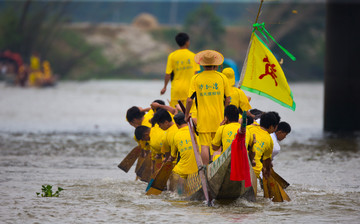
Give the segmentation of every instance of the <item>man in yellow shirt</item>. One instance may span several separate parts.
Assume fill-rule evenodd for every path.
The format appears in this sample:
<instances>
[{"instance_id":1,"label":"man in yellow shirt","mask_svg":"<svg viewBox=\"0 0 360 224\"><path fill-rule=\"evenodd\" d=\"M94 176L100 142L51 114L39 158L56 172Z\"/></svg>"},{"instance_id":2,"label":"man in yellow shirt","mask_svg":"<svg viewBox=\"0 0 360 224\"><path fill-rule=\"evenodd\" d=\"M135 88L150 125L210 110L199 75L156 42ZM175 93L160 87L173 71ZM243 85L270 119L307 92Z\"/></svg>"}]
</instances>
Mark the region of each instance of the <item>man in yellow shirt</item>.
<instances>
[{"instance_id":1,"label":"man in yellow shirt","mask_svg":"<svg viewBox=\"0 0 360 224\"><path fill-rule=\"evenodd\" d=\"M215 161L223 152L229 148L236 135L238 130L241 126L239 122L239 111L236 106L232 105L228 105L225 109L224 117L225 125L220 126L216 132L214 139L212 141L212 145L214 152L213 161Z\"/></svg>"},{"instance_id":2,"label":"man in yellow shirt","mask_svg":"<svg viewBox=\"0 0 360 224\"><path fill-rule=\"evenodd\" d=\"M183 113L179 113L173 117L179 130L174 136L173 143L171 147L171 155L170 160L174 161L177 156L178 151L180 155L180 160L176 165L173 170L173 172L179 175L182 179L186 179L188 175L194 173L198 171L198 167L196 161L193 147L190 134L189 129L184 119L185 117Z\"/></svg>"},{"instance_id":3,"label":"man in yellow shirt","mask_svg":"<svg viewBox=\"0 0 360 224\"><path fill-rule=\"evenodd\" d=\"M233 69L229 67L224 69L223 69L222 73L227 77L229 81L230 91L230 105L234 105L239 109L239 113L242 114L243 111L247 111L247 116L250 117L254 118L255 117L254 115L250 113L251 106L249 102L248 98L242 90L236 87L235 86L235 74Z\"/></svg>"},{"instance_id":4,"label":"man in yellow shirt","mask_svg":"<svg viewBox=\"0 0 360 224\"><path fill-rule=\"evenodd\" d=\"M171 146L173 143L174 136L178 129L171 116L168 111L167 111L163 109L158 109L154 115L153 119L152 120L158 124L161 129L165 131L165 135L163 137L163 142L161 150L161 153L165 156L164 160L166 161L170 157L171 151Z\"/></svg>"},{"instance_id":5,"label":"man in yellow shirt","mask_svg":"<svg viewBox=\"0 0 360 224\"><path fill-rule=\"evenodd\" d=\"M226 107L230 102L230 92L228 80L223 74L216 71L217 67L223 63L224 57L218 52L211 50L205 50L195 55L195 62L203 66L204 67L204 71L194 76L191 81L189 92L186 105L185 120L189 121L189 113L193 104L194 98L197 109L197 130L198 130L201 148L201 156L204 164L209 164L209 159L212 154L210 150L211 142L217 130L224 118L224 103ZM224 96L225 98L225 104L224 101Z\"/></svg>"},{"instance_id":6,"label":"man in yellow shirt","mask_svg":"<svg viewBox=\"0 0 360 224\"><path fill-rule=\"evenodd\" d=\"M151 170L153 174L155 171L161 167L156 167L156 161L158 161L158 163L161 163L162 156L161 151L162 143L164 132L159 126L155 126L151 128L144 126L140 125L142 126L138 126L135 130L135 136L138 141L144 141L149 143L149 147L145 147L145 150L148 151L150 150L152 162Z\"/></svg>"},{"instance_id":7,"label":"man in yellow shirt","mask_svg":"<svg viewBox=\"0 0 360 224\"><path fill-rule=\"evenodd\" d=\"M148 126L146 127L150 127L152 126L150 120L153 116L154 112L153 110L149 108L143 109L141 107L133 106L127 110L126 118L130 125L134 127L135 128L141 125Z\"/></svg>"},{"instance_id":8,"label":"man in yellow shirt","mask_svg":"<svg viewBox=\"0 0 360 224\"><path fill-rule=\"evenodd\" d=\"M191 79L200 69L199 65L195 63L194 58L195 54L188 49L190 45L190 40L189 36L185 33L180 33L176 35L175 39L179 47L179 49L173 52L168 56L164 86L161 91L161 95L165 93L169 81L171 80L171 97L170 106L175 107L179 100L183 101L183 105L186 101Z\"/></svg>"},{"instance_id":9,"label":"man in yellow shirt","mask_svg":"<svg viewBox=\"0 0 360 224\"><path fill-rule=\"evenodd\" d=\"M274 132L279 122L278 118L272 112L268 112L261 115L260 125L248 125L246 132L246 146L251 148L255 155L254 159L256 164L253 168L255 173L258 178L260 177L260 173L262 170L264 178L268 178L270 174L272 155L273 145L273 141L270 134Z\"/></svg>"}]
</instances>

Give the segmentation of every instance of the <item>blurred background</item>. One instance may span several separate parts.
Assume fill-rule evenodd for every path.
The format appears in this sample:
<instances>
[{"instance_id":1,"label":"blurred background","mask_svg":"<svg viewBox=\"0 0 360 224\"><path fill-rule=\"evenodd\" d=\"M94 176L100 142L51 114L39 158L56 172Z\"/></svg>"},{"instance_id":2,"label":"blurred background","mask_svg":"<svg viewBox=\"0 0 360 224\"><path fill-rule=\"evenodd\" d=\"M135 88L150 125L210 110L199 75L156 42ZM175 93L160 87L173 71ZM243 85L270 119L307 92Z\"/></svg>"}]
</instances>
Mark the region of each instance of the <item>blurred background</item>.
<instances>
[{"instance_id":1,"label":"blurred background","mask_svg":"<svg viewBox=\"0 0 360 224\"><path fill-rule=\"evenodd\" d=\"M223 53L225 57L234 60L241 69L260 2L252 0L228 0L224 1L214 0L144 0L140 1L118 0L68 0L48 1L26 0L13 1L1 0L0 6L0 61L14 61L16 73L21 63L4 56L4 52L8 51L19 56L24 64L30 65L31 55L37 55L41 61L48 60L52 73L57 75L57 79L68 80L111 79L163 79L167 55L177 47L173 37L180 31L189 33L191 40L190 49L194 52L206 49L216 49ZM324 75L325 27L325 0L270 0L264 2L258 23L264 22L267 29L279 43L297 57L297 62L292 62L271 40L268 45L279 60L284 59L283 69L289 81L303 81L322 80Z\"/></svg>"}]
</instances>

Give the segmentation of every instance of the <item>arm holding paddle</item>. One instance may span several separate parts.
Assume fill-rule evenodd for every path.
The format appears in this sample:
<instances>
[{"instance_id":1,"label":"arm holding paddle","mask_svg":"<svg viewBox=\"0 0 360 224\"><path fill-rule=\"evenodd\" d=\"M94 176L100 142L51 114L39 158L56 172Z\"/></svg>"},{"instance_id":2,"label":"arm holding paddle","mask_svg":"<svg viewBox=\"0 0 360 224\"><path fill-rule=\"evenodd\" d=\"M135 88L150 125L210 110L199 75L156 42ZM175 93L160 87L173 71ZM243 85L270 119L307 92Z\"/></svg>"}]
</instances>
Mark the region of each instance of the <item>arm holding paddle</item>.
<instances>
[{"instance_id":1,"label":"arm holding paddle","mask_svg":"<svg viewBox=\"0 0 360 224\"><path fill-rule=\"evenodd\" d=\"M272 168L271 158L269 158L263 161L263 170L262 170L264 178L269 178L270 174L271 166Z\"/></svg>"}]
</instances>

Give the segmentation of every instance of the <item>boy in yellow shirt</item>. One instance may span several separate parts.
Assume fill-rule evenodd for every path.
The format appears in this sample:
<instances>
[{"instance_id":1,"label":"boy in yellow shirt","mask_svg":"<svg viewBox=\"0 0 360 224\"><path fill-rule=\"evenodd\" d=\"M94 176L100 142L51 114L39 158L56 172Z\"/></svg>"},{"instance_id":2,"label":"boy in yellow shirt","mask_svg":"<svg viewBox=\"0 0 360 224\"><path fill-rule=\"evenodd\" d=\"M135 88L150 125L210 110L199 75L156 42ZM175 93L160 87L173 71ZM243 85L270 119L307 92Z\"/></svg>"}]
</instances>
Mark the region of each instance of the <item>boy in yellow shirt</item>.
<instances>
[{"instance_id":1,"label":"boy in yellow shirt","mask_svg":"<svg viewBox=\"0 0 360 224\"><path fill-rule=\"evenodd\" d=\"M229 148L236 135L238 130L241 126L239 122L239 111L236 106L232 105L228 105L225 109L224 117L225 125L220 126L216 132L214 139L212 141L212 145L214 152L213 161L215 161L223 152Z\"/></svg>"},{"instance_id":2,"label":"boy in yellow shirt","mask_svg":"<svg viewBox=\"0 0 360 224\"><path fill-rule=\"evenodd\" d=\"M158 109L154 115L152 121L157 123L161 129L165 131L165 135L163 137L163 145L162 143L161 153L165 156L164 161L168 160L170 156L171 152L171 146L173 143L174 136L178 130L178 129L171 116L168 111L167 111L163 109Z\"/></svg>"},{"instance_id":3,"label":"boy in yellow shirt","mask_svg":"<svg viewBox=\"0 0 360 224\"><path fill-rule=\"evenodd\" d=\"M179 175L183 179L187 179L187 176L198 171L198 167L196 161L193 147L190 134L189 129L184 119L185 117L183 113L179 113L173 117L179 130L174 136L173 143L171 147L171 155L170 160L173 161L176 159L178 151L180 155L180 159L174 168L173 172ZM183 183L182 180L179 180L179 183Z\"/></svg>"},{"instance_id":4,"label":"boy in yellow shirt","mask_svg":"<svg viewBox=\"0 0 360 224\"><path fill-rule=\"evenodd\" d=\"M188 49L190 45L190 40L189 36L185 33L178 33L175 38L176 41L179 47L179 49L173 52L168 56L166 69L166 73L164 82L164 86L161 91L161 95L165 93L169 81L171 80L171 97L170 106L174 107L180 99L184 105L186 101L191 79L200 69L199 65L195 63L194 58L195 54Z\"/></svg>"},{"instance_id":5,"label":"boy in yellow shirt","mask_svg":"<svg viewBox=\"0 0 360 224\"><path fill-rule=\"evenodd\" d=\"M155 126L151 128L144 126L140 125L142 126L138 126L135 130L135 136L138 141L143 141L148 142L149 147L145 147L144 151L148 151L150 150L151 155L152 163L151 170L153 174L155 172L161 167L157 166L156 168L156 162L158 159L158 163L161 163L162 156L161 151L162 143L164 132L159 126Z\"/></svg>"},{"instance_id":6,"label":"boy in yellow shirt","mask_svg":"<svg viewBox=\"0 0 360 224\"><path fill-rule=\"evenodd\" d=\"M279 121L273 112L268 112L261 115L260 125L248 125L246 132L246 146L253 150L251 151L255 153L255 165L253 168L255 173L258 178L260 177L260 173L262 170L264 178L268 178L270 174L272 155L273 145L273 141L270 135L272 133L275 131Z\"/></svg>"},{"instance_id":7,"label":"boy in yellow shirt","mask_svg":"<svg viewBox=\"0 0 360 224\"><path fill-rule=\"evenodd\" d=\"M211 50L205 50L195 55L195 61L204 67L204 71L194 76L191 81L189 92L186 105L185 120L189 121L189 115L194 99L197 109L197 130L199 134L201 149L201 156L204 164L209 164L209 160L212 153L210 150L211 142L217 130L224 118L224 96L225 98L225 107L230 103L230 92L228 80L223 74L216 71L219 65L223 63L224 59L221 53Z\"/></svg>"}]
</instances>

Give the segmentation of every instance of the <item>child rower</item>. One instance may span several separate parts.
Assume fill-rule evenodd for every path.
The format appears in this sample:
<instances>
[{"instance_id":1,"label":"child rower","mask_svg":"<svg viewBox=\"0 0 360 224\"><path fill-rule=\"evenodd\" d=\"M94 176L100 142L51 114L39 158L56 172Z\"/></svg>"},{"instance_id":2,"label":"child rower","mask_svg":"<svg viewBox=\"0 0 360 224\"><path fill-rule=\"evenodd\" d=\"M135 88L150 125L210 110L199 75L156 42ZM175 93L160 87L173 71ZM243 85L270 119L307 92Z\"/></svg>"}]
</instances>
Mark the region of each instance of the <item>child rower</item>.
<instances>
[{"instance_id":1,"label":"child rower","mask_svg":"<svg viewBox=\"0 0 360 224\"><path fill-rule=\"evenodd\" d=\"M163 109L158 109L154 115L152 121L158 124L161 129L165 131L165 135L163 137L163 145L162 143L161 153L165 156L164 161L168 160L170 156L171 152L171 146L173 143L173 139L175 134L178 130L177 126L173 121L172 117L169 113L169 112Z\"/></svg>"},{"instance_id":2,"label":"child rower","mask_svg":"<svg viewBox=\"0 0 360 224\"><path fill-rule=\"evenodd\" d=\"M226 150L228 149L234 139L237 132L241 125L240 126L239 119L239 111L236 106L232 105L228 105L225 109L224 118L224 122L225 124L219 127L216 132L214 139L212 141L212 147L214 151L213 160L214 161Z\"/></svg>"},{"instance_id":3,"label":"child rower","mask_svg":"<svg viewBox=\"0 0 360 224\"><path fill-rule=\"evenodd\" d=\"M286 122L283 121L279 123L275 132L271 134L272 139L274 144L273 145L272 160L273 160L275 156L279 154L280 150L280 147L279 142L286 138L286 137L291 131L291 126Z\"/></svg>"},{"instance_id":4,"label":"child rower","mask_svg":"<svg viewBox=\"0 0 360 224\"><path fill-rule=\"evenodd\" d=\"M150 128L146 126L138 126L135 130L135 136L138 141L143 141L148 143L147 147L144 148L144 155L143 157L149 153L151 153L151 158L152 162L151 167L151 173L155 172L160 168L162 160L162 156L161 151L163 135L164 135L164 131L158 126L157 125Z\"/></svg>"},{"instance_id":5,"label":"child rower","mask_svg":"<svg viewBox=\"0 0 360 224\"><path fill-rule=\"evenodd\" d=\"M275 113L271 112L268 112L261 115L260 125L248 125L246 132L246 138L245 142L247 147L250 147L251 151L255 153L255 165L253 168L255 173L258 178L260 177L260 173L262 170L264 178L268 178L270 174L272 155L273 145L273 141L270 134L274 132L279 122L279 118L276 117Z\"/></svg>"},{"instance_id":6,"label":"child rower","mask_svg":"<svg viewBox=\"0 0 360 224\"><path fill-rule=\"evenodd\" d=\"M173 173L174 173L180 176L178 184L179 182L180 189L182 189L184 184L184 180L186 180L188 175L198 172L198 167L196 161L192 142L191 140L189 128L186 123L184 119L185 118L184 114L180 112L174 116L175 123L179 129L174 136L173 143L171 147L171 155L168 161L172 161L176 160L179 151L180 158L178 162L173 169Z\"/></svg>"}]
</instances>

